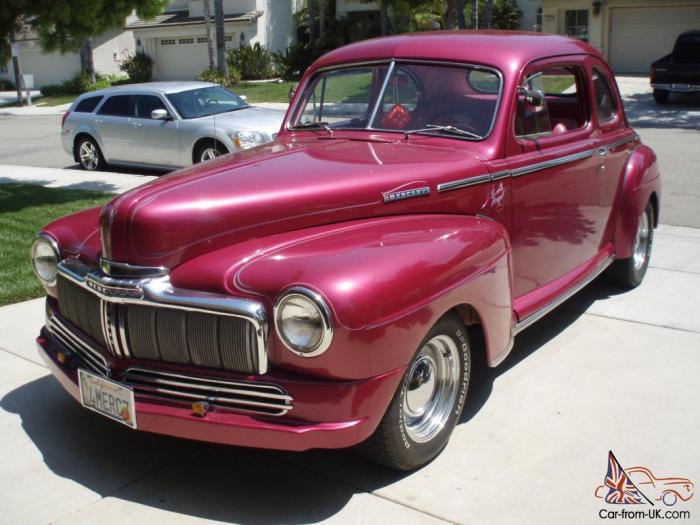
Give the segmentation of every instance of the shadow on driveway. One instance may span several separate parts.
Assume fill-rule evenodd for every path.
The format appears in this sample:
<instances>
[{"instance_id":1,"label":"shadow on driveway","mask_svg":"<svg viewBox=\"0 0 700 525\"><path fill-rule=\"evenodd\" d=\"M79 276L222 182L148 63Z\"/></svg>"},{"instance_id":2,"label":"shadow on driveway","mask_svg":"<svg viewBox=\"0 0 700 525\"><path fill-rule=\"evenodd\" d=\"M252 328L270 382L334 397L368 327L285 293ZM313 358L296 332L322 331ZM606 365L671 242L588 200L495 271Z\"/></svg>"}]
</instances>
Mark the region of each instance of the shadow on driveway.
<instances>
[{"instance_id":1,"label":"shadow on driveway","mask_svg":"<svg viewBox=\"0 0 700 525\"><path fill-rule=\"evenodd\" d=\"M656 104L650 91L642 93L635 93L624 97L625 112L629 122L633 127L642 128L662 128L689 129L700 130L700 93L688 94L672 94L667 104Z\"/></svg>"},{"instance_id":2,"label":"shadow on driveway","mask_svg":"<svg viewBox=\"0 0 700 525\"><path fill-rule=\"evenodd\" d=\"M190 516L228 522L253 523L302 523L319 521L333 516L345 507L354 494L373 491L394 483L410 474L391 471L362 460L351 450L319 450L302 453L274 452L201 443L141 432L135 432L80 407L62 389L52 376L44 376L7 393L0 401L0 408L20 416L23 429L40 452L47 467L58 476L69 479L99 494ZM460 425L473 418L488 401L496 378L512 369L572 324L592 302L623 291L593 283L585 295L578 296L518 336L513 352L498 369L487 368L482 359L476 362L466 408L460 420Z\"/></svg>"}]
</instances>

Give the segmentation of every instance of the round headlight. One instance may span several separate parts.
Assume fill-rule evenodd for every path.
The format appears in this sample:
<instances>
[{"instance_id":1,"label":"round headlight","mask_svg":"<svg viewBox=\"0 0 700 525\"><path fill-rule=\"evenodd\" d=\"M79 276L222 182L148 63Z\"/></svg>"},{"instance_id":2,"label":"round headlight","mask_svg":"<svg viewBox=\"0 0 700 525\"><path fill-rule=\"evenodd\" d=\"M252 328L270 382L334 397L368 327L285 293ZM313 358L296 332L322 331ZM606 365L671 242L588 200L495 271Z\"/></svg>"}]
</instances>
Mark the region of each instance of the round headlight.
<instances>
[{"instance_id":1,"label":"round headlight","mask_svg":"<svg viewBox=\"0 0 700 525\"><path fill-rule=\"evenodd\" d=\"M36 239L33 244L31 250L31 259L33 268L38 278L46 284L52 285L56 278L57 268L59 261L59 252L58 247L54 241L46 237L42 236Z\"/></svg>"},{"instance_id":2,"label":"round headlight","mask_svg":"<svg viewBox=\"0 0 700 525\"><path fill-rule=\"evenodd\" d=\"M330 311L320 295L310 290L303 288L294 288L282 297L275 306L275 325L278 335L287 348L295 354L305 357L313 357L321 354L327 350L331 342L333 333Z\"/></svg>"}]
</instances>

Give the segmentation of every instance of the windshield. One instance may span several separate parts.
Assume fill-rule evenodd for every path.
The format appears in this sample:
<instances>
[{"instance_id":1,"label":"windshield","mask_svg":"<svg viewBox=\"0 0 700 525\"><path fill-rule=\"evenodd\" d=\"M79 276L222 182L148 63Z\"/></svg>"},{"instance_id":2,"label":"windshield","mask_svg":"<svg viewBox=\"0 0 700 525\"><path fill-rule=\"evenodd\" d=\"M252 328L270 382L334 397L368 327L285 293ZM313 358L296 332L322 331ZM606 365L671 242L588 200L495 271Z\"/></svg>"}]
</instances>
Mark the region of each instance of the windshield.
<instances>
[{"instance_id":1,"label":"windshield","mask_svg":"<svg viewBox=\"0 0 700 525\"><path fill-rule=\"evenodd\" d=\"M235 94L220 86L212 86L175 93L165 95L173 105L183 119L190 119L204 117L237 110L248 107L244 100Z\"/></svg>"},{"instance_id":2,"label":"windshield","mask_svg":"<svg viewBox=\"0 0 700 525\"><path fill-rule=\"evenodd\" d=\"M500 76L494 70L469 66L395 62L397 63L359 66L321 72L312 79L305 90L299 109L291 122L291 128L313 127L315 123L331 129L368 129L417 133L444 134L470 140L482 139L488 135L492 126L501 88ZM455 133L455 128L468 133Z\"/></svg>"}]
</instances>

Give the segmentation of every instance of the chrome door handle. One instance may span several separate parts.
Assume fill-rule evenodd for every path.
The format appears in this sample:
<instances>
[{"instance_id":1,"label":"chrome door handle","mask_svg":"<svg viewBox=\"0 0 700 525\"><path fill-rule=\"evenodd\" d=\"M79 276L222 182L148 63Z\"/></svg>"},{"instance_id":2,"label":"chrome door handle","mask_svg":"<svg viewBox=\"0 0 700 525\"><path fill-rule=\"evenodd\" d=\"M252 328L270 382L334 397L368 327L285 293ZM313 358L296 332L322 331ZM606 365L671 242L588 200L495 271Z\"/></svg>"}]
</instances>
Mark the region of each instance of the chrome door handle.
<instances>
[{"instance_id":1,"label":"chrome door handle","mask_svg":"<svg viewBox=\"0 0 700 525\"><path fill-rule=\"evenodd\" d=\"M134 127L141 127L142 125L143 124L136 122L131 123L131 126Z\"/></svg>"},{"instance_id":2,"label":"chrome door handle","mask_svg":"<svg viewBox=\"0 0 700 525\"><path fill-rule=\"evenodd\" d=\"M100 119L96 119L95 122L96 123L100 124L104 122L104 120Z\"/></svg>"},{"instance_id":3,"label":"chrome door handle","mask_svg":"<svg viewBox=\"0 0 700 525\"><path fill-rule=\"evenodd\" d=\"M603 147L602 147L598 149L598 155L601 157L605 157L608 151L607 148Z\"/></svg>"}]
</instances>

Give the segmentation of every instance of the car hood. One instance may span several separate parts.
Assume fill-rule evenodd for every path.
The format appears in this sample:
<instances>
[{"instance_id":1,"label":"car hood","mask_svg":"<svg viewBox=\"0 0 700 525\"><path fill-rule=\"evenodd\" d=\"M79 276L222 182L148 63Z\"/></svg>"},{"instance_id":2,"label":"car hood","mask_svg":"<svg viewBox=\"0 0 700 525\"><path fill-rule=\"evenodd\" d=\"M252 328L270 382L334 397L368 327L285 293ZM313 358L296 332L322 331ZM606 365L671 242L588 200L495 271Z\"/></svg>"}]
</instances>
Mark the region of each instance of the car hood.
<instances>
[{"instance_id":1,"label":"car hood","mask_svg":"<svg viewBox=\"0 0 700 525\"><path fill-rule=\"evenodd\" d=\"M136 265L173 267L191 258L244 240L336 222L407 213L476 213L485 200L483 196L461 199L458 211L444 208L445 195L436 191L437 183L486 173L486 168L476 157L462 150L402 142L376 142L335 138L331 140L291 141L279 140L257 148L229 155L171 174L121 195L103 208L100 218L103 256L112 260ZM418 198L385 203L383 193L429 187L432 194Z\"/></svg>"},{"instance_id":2,"label":"car hood","mask_svg":"<svg viewBox=\"0 0 700 525\"><path fill-rule=\"evenodd\" d=\"M264 132L271 137L279 131L286 112L282 110L271 109L252 106L244 109L196 119L198 124L222 127L227 131L260 131Z\"/></svg>"}]
</instances>

